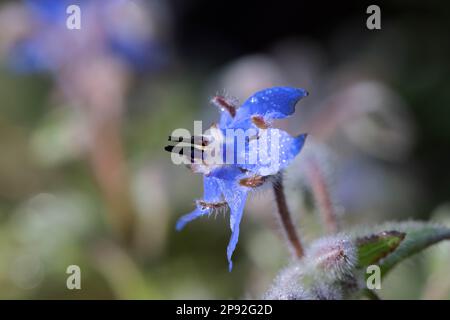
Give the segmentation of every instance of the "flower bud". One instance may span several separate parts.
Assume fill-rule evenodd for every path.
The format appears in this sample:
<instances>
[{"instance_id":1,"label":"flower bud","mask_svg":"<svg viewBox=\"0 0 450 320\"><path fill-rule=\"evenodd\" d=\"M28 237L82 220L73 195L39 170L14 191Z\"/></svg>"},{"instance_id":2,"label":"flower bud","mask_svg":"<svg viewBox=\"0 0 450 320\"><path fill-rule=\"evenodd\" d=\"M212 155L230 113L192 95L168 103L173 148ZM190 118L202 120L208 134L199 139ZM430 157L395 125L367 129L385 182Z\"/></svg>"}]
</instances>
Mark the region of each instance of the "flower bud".
<instances>
[{"instance_id":1,"label":"flower bud","mask_svg":"<svg viewBox=\"0 0 450 320\"><path fill-rule=\"evenodd\" d=\"M352 275L357 262L357 251L356 247L349 237L344 235L339 235L322 238L312 243L306 253L305 260L309 267L318 272L317 276L331 281L344 280Z\"/></svg>"},{"instance_id":2,"label":"flower bud","mask_svg":"<svg viewBox=\"0 0 450 320\"><path fill-rule=\"evenodd\" d=\"M284 269L278 274L269 290L265 293L263 298L267 300L310 300L315 298L309 294L309 290L305 288L302 284L303 273L302 268L303 267L301 263L294 263Z\"/></svg>"}]
</instances>

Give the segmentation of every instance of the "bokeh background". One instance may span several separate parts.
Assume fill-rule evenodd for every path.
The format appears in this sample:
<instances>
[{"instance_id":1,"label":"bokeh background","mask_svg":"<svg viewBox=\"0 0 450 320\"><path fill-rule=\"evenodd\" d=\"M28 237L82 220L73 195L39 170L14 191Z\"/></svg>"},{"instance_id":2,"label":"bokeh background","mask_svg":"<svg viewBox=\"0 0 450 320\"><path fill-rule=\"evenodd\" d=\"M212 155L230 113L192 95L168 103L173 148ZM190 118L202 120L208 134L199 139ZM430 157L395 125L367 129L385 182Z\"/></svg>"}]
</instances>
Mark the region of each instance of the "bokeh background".
<instances>
[{"instance_id":1,"label":"bokeh background","mask_svg":"<svg viewBox=\"0 0 450 320\"><path fill-rule=\"evenodd\" d=\"M268 87L285 85L306 88L311 95L300 102L294 117L276 124L292 133L310 132L304 152L286 172L288 201L306 243L324 233L302 159L310 154L317 158L342 226L369 225L389 220L420 219L450 223L450 63L450 5L442 1L391 1L377 4L381 7L382 30L366 29L366 3L360 1L336 2L306 1L152 1L57 1L30 1L0 1L0 299L30 299L215 299L260 298L280 268L289 263L289 254L275 215L271 190L255 193L246 207L232 273L227 271L226 248L230 234L227 214L197 220L178 233L174 228L176 219L194 208L194 200L202 196L202 178L181 166L175 166L163 149L171 132L177 128L193 129L193 120L213 123L219 114L208 102L215 93L224 91L243 102L253 92ZM443 243L404 263L385 279L380 295L385 298L409 299L450 299L450 246ZM81 4L83 29L67 31L65 27L66 4ZM66 289L66 267L75 264L82 270L81 290Z\"/></svg>"}]
</instances>

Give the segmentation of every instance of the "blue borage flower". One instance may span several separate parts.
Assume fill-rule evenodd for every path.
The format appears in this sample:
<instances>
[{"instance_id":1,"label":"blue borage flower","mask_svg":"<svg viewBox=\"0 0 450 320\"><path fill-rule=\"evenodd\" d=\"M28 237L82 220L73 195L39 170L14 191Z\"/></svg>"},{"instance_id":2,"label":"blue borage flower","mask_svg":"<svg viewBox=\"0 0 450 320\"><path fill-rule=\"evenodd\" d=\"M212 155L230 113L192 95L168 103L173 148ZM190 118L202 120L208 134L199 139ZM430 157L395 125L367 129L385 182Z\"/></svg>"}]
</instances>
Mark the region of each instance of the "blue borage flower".
<instances>
[{"instance_id":1,"label":"blue borage flower","mask_svg":"<svg viewBox=\"0 0 450 320\"><path fill-rule=\"evenodd\" d=\"M232 233L227 249L227 255L230 272L232 268L232 255L238 242L239 228L243 213L245 203L249 192L265 183L270 177L274 177L290 163L301 150L306 138L306 134L302 134L296 137L291 136L282 130L271 127L272 120L286 118L294 113L296 103L308 94L305 90L287 87L275 87L260 91L253 95L238 108L234 104L231 99L221 96L217 96L212 99L212 103L219 107L221 111L219 125L212 126L220 133L225 134L225 130L236 129L254 129L259 134L271 132L271 137L276 136L278 141L276 145L279 157L279 166L275 167L259 162L251 164L245 163L238 163L209 166L197 163L191 166L194 171L203 173L204 194L203 199L197 201L195 210L179 219L175 229L180 230L189 222L201 216L208 215L218 208L229 207L230 211L230 226ZM246 147L244 151L250 151Z\"/></svg>"},{"instance_id":2,"label":"blue borage flower","mask_svg":"<svg viewBox=\"0 0 450 320\"><path fill-rule=\"evenodd\" d=\"M105 1L97 0L23 0L24 6L29 14L30 20L23 23L30 23L30 32L17 42L9 54L9 63L15 71L25 73L32 72L55 71L67 63L105 53L115 56L137 72L158 67L165 63L165 51L162 44L151 31L151 26L144 25L152 22L146 12L148 4L142 1L114 0ZM81 29L75 31L66 29L66 20L68 16L66 10L69 5L79 5L81 9Z\"/></svg>"}]
</instances>

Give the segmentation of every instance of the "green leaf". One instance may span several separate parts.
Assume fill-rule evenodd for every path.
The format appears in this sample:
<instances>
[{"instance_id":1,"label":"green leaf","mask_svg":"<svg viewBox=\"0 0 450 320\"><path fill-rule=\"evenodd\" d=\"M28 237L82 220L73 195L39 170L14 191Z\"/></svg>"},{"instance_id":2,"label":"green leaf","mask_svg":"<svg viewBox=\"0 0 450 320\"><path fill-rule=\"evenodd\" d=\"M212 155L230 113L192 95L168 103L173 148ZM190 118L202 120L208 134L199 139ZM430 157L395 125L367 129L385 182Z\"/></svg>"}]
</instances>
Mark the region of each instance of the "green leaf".
<instances>
[{"instance_id":1,"label":"green leaf","mask_svg":"<svg viewBox=\"0 0 450 320\"><path fill-rule=\"evenodd\" d=\"M392 268L405 259L423 250L432 245L444 240L450 240L450 229L444 226L432 223L420 222L404 222L400 223L388 223L372 228L370 233L366 232L357 234L358 258L358 267L362 268L371 264L377 263L380 267L382 276L386 275ZM382 230L396 230L386 232ZM400 235L404 234L404 238Z\"/></svg>"},{"instance_id":2,"label":"green leaf","mask_svg":"<svg viewBox=\"0 0 450 320\"><path fill-rule=\"evenodd\" d=\"M392 268L405 259L423 250L432 245L444 240L450 240L450 229L436 224L415 222L410 222L405 224L399 224L397 229L406 233L405 239L395 251L380 262L381 274L383 276L389 272Z\"/></svg>"},{"instance_id":3,"label":"green leaf","mask_svg":"<svg viewBox=\"0 0 450 320\"><path fill-rule=\"evenodd\" d=\"M396 231L384 231L382 232L361 238L357 238L356 242L358 253L358 263L357 267L360 268L366 267L373 264L377 262L381 259L385 257L392 252L398 247L405 237L405 233L400 232Z\"/></svg>"}]
</instances>

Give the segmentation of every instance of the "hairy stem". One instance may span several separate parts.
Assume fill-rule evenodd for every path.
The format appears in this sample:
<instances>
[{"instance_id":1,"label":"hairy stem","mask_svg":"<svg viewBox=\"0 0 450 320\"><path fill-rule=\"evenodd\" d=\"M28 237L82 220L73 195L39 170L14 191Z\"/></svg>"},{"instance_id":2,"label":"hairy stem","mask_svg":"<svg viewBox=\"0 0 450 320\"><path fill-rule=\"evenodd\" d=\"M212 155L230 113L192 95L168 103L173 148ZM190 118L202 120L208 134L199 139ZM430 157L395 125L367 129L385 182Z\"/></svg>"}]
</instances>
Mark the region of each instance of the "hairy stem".
<instances>
[{"instance_id":1,"label":"hairy stem","mask_svg":"<svg viewBox=\"0 0 450 320\"><path fill-rule=\"evenodd\" d=\"M289 242L294 250L296 257L301 258L304 254L304 250L291 217L287 204L281 175L279 179L276 183L273 183L273 188L277 205L279 215L281 219L281 223L286 235Z\"/></svg>"},{"instance_id":2,"label":"hairy stem","mask_svg":"<svg viewBox=\"0 0 450 320\"><path fill-rule=\"evenodd\" d=\"M318 165L317 162L312 159L309 162L309 167L308 174L310 182L312 187L313 193L317 203L319 210L328 233L332 234L338 232L338 223L336 215L326 183L325 178Z\"/></svg>"}]
</instances>

